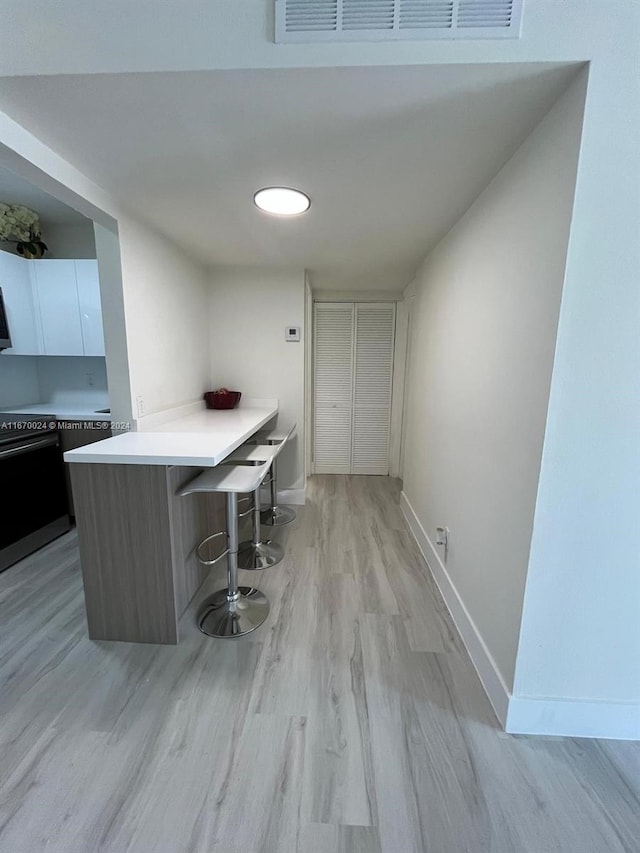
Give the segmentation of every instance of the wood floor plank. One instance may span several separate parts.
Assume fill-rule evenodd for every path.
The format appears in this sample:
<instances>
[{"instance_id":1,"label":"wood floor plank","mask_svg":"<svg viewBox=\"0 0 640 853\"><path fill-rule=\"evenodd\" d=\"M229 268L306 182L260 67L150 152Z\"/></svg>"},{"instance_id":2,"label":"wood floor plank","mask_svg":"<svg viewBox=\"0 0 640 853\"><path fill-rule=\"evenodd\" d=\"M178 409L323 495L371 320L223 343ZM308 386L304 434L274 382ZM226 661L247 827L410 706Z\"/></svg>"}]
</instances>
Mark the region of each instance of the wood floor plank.
<instances>
[{"instance_id":1,"label":"wood floor plank","mask_svg":"<svg viewBox=\"0 0 640 853\"><path fill-rule=\"evenodd\" d=\"M486 834L486 815L483 808L483 793L478 787L466 746L447 694L439 680L437 655L411 652L399 618L367 614L363 619L363 643L365 680L371 724L375 779L379 811L379 830L383 850L391 849L394 842L408 853L443 850L463 850L472 825L481 845Z\"/></svg>"},{"instance_id":2,"label":"wood floor plank","mask_svg":"<svg viewBox=\"0 0 640 853\"><path fill-rule=\"evenodd\" d=\"M555 738L511 737L502 732L426 566L401 518L398 482L384 477L321 476L309 479L309 501L292 525L268 533L287 548L284 561L265 572L241 572L241 582L261 588L270 599L271 613L262 628L239 640L217 641L199 634L194 621L202 597L225 584L225 566L215 567L181 619L179 646L94 642L88 639L75 532L70 533L0 575L0 853L255 853L635 853L640 832L640 744Z\"/></svg>"},{"instance_id":3,"label":"wood floor plank","mask_svg":"<svg viewBox=\"0 0 640 853\"><path fill-rule=\"evenodd\" d=\"M312 701L308 724L305 788L304 814L310 822L367 826L375 825L377 821L377 808L374 785L370 724L364 680L360 618L354 608L356 593L353 576L336 575L320 584L315 637L322 654L318 656L312 686Z\"/></svg>"},{"instance_id":4,"label":"wood floor plank","mask_svg":"<svg viewBox=\"0 0 640 853\"><path fill-rule=\"evenodd\" d=\"M452 650L456 644L456 633L449 613L421 555L401 531L381 527L374 531L383 565L403 619L410 646L414 651L445 652Z\"/></svg>"},{"instance_id":5,"label":"wood floor plank","mask_svg":"<svg viewBox=\"0 0 640 853\"><path fill-rule=\"evenodd\" d=\"M302 828L299 847L299 853L382 853L378 831L375 827L362 826L317 824L307 824Z\"/></svg>"}]
</instances>

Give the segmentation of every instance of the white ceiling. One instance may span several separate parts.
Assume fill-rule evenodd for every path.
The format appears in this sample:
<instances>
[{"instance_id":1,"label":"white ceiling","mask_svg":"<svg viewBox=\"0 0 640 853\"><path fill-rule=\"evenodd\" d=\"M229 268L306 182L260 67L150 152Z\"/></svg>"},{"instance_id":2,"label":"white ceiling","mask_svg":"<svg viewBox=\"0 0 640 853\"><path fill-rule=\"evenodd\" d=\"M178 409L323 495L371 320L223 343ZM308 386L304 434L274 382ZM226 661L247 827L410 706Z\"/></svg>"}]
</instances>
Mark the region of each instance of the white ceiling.
<instances>
[{"instance_id":1,"label":"white ceiling","mask_svg":"<svg viewBox=\"0 0 640 853\"><path fill-rule=\"evenodd\" d=\"M3 79L2 109L117 198L205 263L308 267L314 287L328 289L399 290L409 282L423 257L458 219L570 83L577 66L543 64L301 69L64 76ZM256 209L251 200L255 189L275 184L299 187L312 197L312 209L305 217L289 220L270 218Z\"/></svg>"},{"instance_id":2,"label":"white ceiling","mask_svg":"<svg viewBox=\"0 0 640 853\"><path fill-rule=\"evenodd\" d=\"M83 225L88 222L87 218L70 207L39 188L30 183L14 172L0 165L0 202L11 204L20 204L26 206L39 214L41 224L55 226Z\"/></svg>"}]
</instances>

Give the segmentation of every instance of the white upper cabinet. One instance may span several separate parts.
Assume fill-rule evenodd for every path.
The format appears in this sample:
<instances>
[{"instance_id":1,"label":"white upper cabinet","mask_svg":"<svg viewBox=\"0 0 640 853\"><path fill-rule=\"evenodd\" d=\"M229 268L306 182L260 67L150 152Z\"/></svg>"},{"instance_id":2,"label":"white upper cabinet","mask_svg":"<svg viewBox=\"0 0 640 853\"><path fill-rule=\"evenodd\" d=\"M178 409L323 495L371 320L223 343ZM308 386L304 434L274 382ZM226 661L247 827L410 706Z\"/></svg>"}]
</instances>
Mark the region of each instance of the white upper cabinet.
<instances>
[{"instance_id":1,"label":"white upper cabinet","mask_svg":"<svg viewBox=\"0 0 640 853\"><path fill-rule=\"evenodd\" d=\"M10 333L13 345L5 353L27 355L76 355L101 356L105 355L97 260L65 260L49 259L28 261L0 250L0 284L2 288Z\"/></svg>"},{"instance_id":2,"label":"white upper cabinet","mask_svg":"<svg viewBox=\"0 0 640 853\"><path fill-rule=\"evenodd\" d=\"M35 300L38 306L43 355L84 355L76 275L75 260L43 260L32 262L32 270Z\"/></svg>"},{"instance_id":3,"label":"white upper cabinet","mask_svg":"<svg viewBox=\"0 0 640 853\"><path fill-rule=\"evenodd\" d=\"M30 274L29 264L20 257L0 250L0 280L11 339L12 347L5 350L6 354L34 355L41 353L37 327Z\"/></svg>"},{"instance_id":4,"label":"white upper cabinet","mask_svg":"<svg viewBox=\"0 0 640 853\"><path fill-rule=\"evenodd\" d=\"M97 262L93 260L75 260L79 309L84 351L84 355L101 356L105 355L104 339L100 297L100 289Z\"/></svg>"}]
</instances>

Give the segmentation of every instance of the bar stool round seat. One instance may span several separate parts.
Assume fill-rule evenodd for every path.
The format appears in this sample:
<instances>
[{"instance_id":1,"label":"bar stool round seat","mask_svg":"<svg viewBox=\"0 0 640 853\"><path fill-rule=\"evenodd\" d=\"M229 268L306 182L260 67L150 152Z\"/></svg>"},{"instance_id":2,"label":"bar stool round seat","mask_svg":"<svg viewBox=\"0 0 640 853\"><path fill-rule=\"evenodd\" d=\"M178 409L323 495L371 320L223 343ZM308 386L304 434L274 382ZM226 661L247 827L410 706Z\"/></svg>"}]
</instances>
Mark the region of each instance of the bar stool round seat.
<instances>
[{"instance_id":1,"label":"bar stool round seat","mask_svg":"<svg viewBox=\"0 0 640 853\"><path fill-rule=\"evenodd\" d=\"M251 439L259 444L272 445L277 448L277 453L272 462L270 478L270 493L271 501L269 505L263 506L261 514L261 521L263 525L279 527L293 522L296 518L296 513L291 507L279 505L277 501L277 456L283 448L295 430L295 423L289 430L283 429L261 430Z\"/></svg>"},{"instance_id":2,"label":"bar stool round seat","mask_svg":"<svg viewBox=\"0 0 640 853\"><path fill-rule=\"evenodd\" d=\"M269 613L269 602L265 595L253 587L237 586L238 558L238 518L237 505L238 495L255 491L269 472L270 462L255 466L239 465L232 466L222 465L206 470L184 486L178 493L182 496L198 493L208 493L217 492L226 494L227 550L214 560L205 560L200 557L200 548L206 542L224 532L207 537L197 548L200 561L210 566L226 555L228 583L226 588L217 591L203 601L197 613L197 623L200 631L212 637L225 638L241 637L254 630L264 622Z\"/></svg>"},{"instance_id":3,"label":"bar stool round seat","mask_svg":"<svg viewBox=\"0 0 640 853\"><path fill-rule=\"evenodd\" d=\"M284 550L281 545L268 539L264 539L261 534L260 484L253 493L252 530L252 540L240 543L238 550L238 567L244 571L263 570L279 563L284 558ZM267 463L271 465L279 450L278 446L266 445L244 445L228 456L221 464L259 465Z\"/></svg>"}]
</instances>

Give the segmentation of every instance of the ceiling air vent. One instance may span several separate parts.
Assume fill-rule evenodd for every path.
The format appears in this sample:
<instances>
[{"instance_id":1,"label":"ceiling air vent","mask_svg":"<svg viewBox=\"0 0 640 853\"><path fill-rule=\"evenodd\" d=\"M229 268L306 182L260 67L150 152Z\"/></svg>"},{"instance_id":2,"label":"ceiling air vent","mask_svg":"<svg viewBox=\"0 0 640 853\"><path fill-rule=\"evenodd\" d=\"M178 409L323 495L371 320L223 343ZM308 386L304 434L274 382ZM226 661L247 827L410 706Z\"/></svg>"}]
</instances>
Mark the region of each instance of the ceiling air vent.
<instances>
[{"instance_id":1,"label":"ceiling air vent","mask_svg":"<svg viewBox=\"0 0 640 853\"><path fill-rule=\"evenodd\" d=\"M315 42L447 39L519 38L523 0L275 0L276 19L275 35L277 42Z\"/></svg>"}]
</instances>

